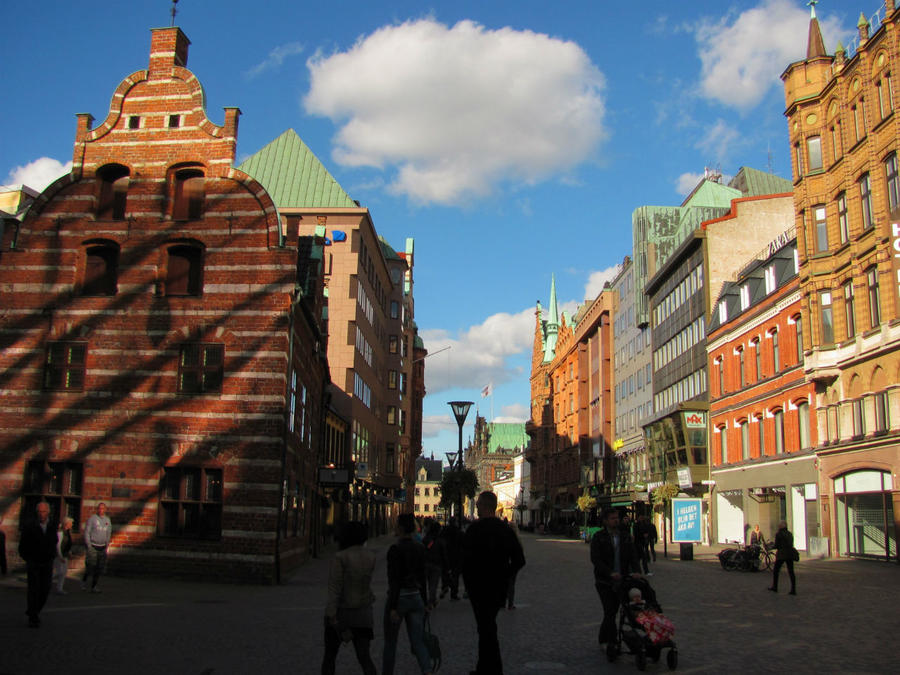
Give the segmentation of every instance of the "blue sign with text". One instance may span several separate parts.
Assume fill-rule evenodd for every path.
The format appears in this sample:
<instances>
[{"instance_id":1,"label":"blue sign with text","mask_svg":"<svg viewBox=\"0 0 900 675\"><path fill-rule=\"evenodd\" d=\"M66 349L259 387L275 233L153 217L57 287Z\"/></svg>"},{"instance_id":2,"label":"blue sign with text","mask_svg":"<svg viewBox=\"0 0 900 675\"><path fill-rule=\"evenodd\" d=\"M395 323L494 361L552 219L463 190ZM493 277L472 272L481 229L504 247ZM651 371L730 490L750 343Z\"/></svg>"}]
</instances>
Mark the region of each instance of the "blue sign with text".
<instances>
[{"instance_id":1,"label":"blue sign with text","mask_svg":"<svg viewBox=\"0 0 900 675\"><path fill-rule=\"evenodd\" d=\"M672 518L673 526L672 541L676 543L700 542L702 538L701 531L701 516L702 510L701 499L691 498L674 498L672 502Z\"/></svg>"}]
</instances>

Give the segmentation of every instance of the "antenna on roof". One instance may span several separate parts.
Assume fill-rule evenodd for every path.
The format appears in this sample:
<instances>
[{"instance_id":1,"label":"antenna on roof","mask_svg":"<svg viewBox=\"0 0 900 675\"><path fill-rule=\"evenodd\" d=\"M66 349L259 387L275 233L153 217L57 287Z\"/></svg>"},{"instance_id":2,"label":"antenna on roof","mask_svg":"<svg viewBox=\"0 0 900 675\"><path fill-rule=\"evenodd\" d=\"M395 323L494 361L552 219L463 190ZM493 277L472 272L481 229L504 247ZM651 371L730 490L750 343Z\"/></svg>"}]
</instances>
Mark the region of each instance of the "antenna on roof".
<instances>
[{"instance_id":1,"label":"antenna on roof","mask_svg":"<svg viewBox=\"0 0 900 675\"><path fill-rule=\"evenodd\" d=\"M171 17L172 17L171 22L171 26L173 26L174 28L176 14L177 12L177 7L178 0L172 0Z\"/></svg>"}]
</instances>

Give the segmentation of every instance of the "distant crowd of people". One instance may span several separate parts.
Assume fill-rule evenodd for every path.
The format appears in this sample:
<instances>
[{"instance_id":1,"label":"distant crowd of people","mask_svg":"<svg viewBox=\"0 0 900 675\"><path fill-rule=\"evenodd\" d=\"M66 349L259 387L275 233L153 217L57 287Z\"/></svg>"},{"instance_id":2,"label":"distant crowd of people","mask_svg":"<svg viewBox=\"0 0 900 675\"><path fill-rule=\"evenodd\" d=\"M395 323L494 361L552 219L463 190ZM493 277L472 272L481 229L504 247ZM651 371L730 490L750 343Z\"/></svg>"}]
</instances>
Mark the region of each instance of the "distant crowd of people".
<instances>
[{"instance_id":1,"label":"distant crowd of people","mask_svg":"<svg viewBox=\"0 0 900 675\"><path fill-rule=\"evenodd\" d=\"M504 607L514 610L514 591L516 574L525 564L524 554L513 525L497 517L497 496L491 492L482 492L475 501L478 518L463 530L453 521L442 527L437 521L425 519L420 528L413 514L407 513L398 516L396 541L387 552L388 591L383 614L384 648L382 658L382 674L390 675L394 672L396 650L401 625L405 624L410 646L422 673L432 673L436 665L433 650L429 648L426 632L430 614L448 593L452 601L460 598L459 578L463 579L466 594L471 604L478 634L478 658L474 673L503 673L496 621L497 613ZM343 526L339 541L340 549L333 558L329 576L328 601L325 612L325 652L321 672L326 675L334 674L336 657L342 641L351 642L364 674L376 673L369 645L374 636L374 596L371 585L376 559L375 553L365 547L366 529L364 524L354 521Z\"/></svg>"}]
</instances>

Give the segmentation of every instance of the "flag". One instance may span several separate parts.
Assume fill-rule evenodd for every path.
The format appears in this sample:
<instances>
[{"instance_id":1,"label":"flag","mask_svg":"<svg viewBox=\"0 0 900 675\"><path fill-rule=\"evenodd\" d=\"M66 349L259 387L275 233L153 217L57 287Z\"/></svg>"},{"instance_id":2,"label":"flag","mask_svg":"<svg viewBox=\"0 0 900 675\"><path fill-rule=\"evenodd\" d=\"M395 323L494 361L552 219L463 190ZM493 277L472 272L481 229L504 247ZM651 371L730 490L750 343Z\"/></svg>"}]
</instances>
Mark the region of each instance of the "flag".
<instances>
[{"instance_id":1,"label":"flag","mask_svg":"<svg viewBox=\"0 0 900 675\"><path fill-rule=\"evenodd\" d=\"M492 383L491 383L487 385L482 388L481 393L482 398L484 398L491 395L492 393Z\"/></svg>"}]
</instances>

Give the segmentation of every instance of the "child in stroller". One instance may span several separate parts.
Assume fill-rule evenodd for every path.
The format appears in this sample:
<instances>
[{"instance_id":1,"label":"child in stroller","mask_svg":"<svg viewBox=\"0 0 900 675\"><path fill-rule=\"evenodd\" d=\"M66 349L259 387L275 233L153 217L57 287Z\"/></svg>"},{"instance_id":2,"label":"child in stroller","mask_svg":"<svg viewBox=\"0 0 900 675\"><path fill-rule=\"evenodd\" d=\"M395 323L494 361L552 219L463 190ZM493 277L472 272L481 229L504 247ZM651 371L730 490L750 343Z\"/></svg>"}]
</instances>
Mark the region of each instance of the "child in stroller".
<instances>
[{"instance_id":1,"label":"child in stroller","mask_svg":"<svg viewBox=\"0 0 900 675\"><path fill-rule=\"evenodd\" d=\"M648 658L658 662L663 649L668 649L666 659L669 669L674 670L677 666L677 648L673 639L674 626L670 620L662 614L662 609L656 599L656 594L648 582L642 578L628 577L623 580L620 591L621 606L619 611L618 632L619 650L621 651L623 642L628 647L629 653L634 654L637 668L643 672Z\"/></svg>"}]
</instances>

